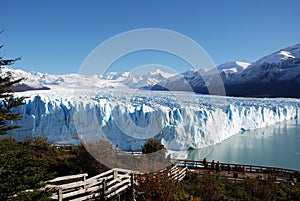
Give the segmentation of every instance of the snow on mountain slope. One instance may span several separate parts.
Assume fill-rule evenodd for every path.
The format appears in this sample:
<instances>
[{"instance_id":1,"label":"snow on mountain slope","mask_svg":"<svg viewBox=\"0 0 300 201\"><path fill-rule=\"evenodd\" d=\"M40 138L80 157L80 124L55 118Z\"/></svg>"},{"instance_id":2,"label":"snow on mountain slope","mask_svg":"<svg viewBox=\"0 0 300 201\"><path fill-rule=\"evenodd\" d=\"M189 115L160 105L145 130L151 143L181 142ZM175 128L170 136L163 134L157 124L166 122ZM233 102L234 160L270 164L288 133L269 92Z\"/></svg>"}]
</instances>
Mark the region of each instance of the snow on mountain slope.
<instances>
[{"instance_id":1,"label":"snow on mountain slope","mask_svg":"<svg viewBox=\"0 0 300 201\"><path fill-rule=\"evenodd\" d=\"M250 63L238 61L233 61L235 62L228 62L224 64L220 64L222 65L217 66L218 71L221 73L223 72L231 74L240 73L246 69L250 64Z\"/></svg>"},{"instance_id":2,"label":"snow on mountain slope","mask_svg":"<svg viewBox=\"0 0 300 201\"><path fill-rule=\"evenodd\" d=\"M103 76L102 79L106 80L110 80L113 82L117 82L126 86L130 88L137 89L141 88L146 89L162 81L175 75L175 74L165 72L157 68L151 70L147 73L142 74L134 72L127 72L121 73L111 72Z\"/></svg>"},{"instance_id":3,"label":"snow on mountain slope","mask_svg":"<svg viewBox=\"0 0 300 201\"><path fill-rule=\"evenodd\" d=\"M280 97L300 97L299 91L300 89L300 44L299 44L281 50L264 57L253 63L242 72L238 74L232 79L225 82L226 90L229 95L249 96Z\"/></svg>"},{"instance_id":4,"label":"snow on mountain slope","mask_svg":"<svg viewBox=\"0 0 300 201\"><path fill-rule=\"evenodd\" d=\"M12 87L12 90L17 91L35 90L48 89L49 89L38 81L36 76L30 73L26 72L22 70L16 69L18 70L14 69L4 66L0 66L0 76L12 76L13 79L26 78L26 79L17 84Z\"/></svg>"},{"instance_id":5,"label":"snow on mountain slope","mask_svg":"<svg viewBox=\"0 0 300 201\"><path fill-rule=\"evenodd\" d=\"M131 88L135 89L142 88L146 88L150 87L167 78L175 75L173 74L164 72L159 69L154 69L145 74L140 75L133 72L125 72L119 73L115 72L111 72L105 75L97 75L87 76L79 74L75 74L53 75L45 73L33 72L26 72L22 70L9 68L10 67L1 66L1 75L11 75L15 78L25 78L25 80L21 82L21 86L25 89L20 91L40 89L50 89L57 85L72 88L76 88L81 87L83 88L88 87L97 89L106 88L115 88L119 87L124 88ZM21 88L20 84L18 87Z\"/></svg>"},{"instance_id":6,"label":"snow on mountain slope","mask_svg":"<svg viewBox=\"0 0 300 201\"><path fill-rule=\"evenodd\" d=\"M19 95L30 97L25 105L19 107L18 111L22 114L22 120L11 123L22 125L20 129L10 132L10 134L20 139L27 135L38 136L45 134L50 142L61 144L78 143L77 134L83 138L90 137L104 133L105 137L114 145L118 144L121 150L139 150L150 135L158 139L170 150L185 150L191 148L199 148L219 143L237 133L244 130L249 130L273 124L282 121L299 117L300 99L254 99L204 96L186 92L178 93L140 91L138 90L118 92L113 90L96 91L91 89L78 89L74 92L58 87L48 91L32 91L17 93Z\"/></svg>"},{"instance_id":7,"label":"snow on mountain slope","mask_svg":"<svg viewBox=\"0 0 300 201\"><path fill-rule=\"evenodd\" d=\"M242 73L250 64L245 62L236 61L234 62L228 62L224 64L220 65L215 69L207 68L189 70L185 72L166 79L153 86L151 89L154 90L160 90L181 91L193 91L198 93L207 94L208 92L208 86L214 86L218 82L226 81L228 79L232 79L238 74Z\"/></svg>"},{"instance_id":8,"label":"snow on mountain slope","mask_svg":"<svg viewBox=\"0 0 300 201\"><path fill-rule=\"evenodd\" d=\"M259 81L269 81L270 77L269 74L276 74L276 79L282 79L282 75L283 76L288 79L290 77L285 75L287 73L293 77L293 75L298 74L296 71L299 71L297 67L300 61L300 44L296 44L298 45L291 46L266 56L253 63L238 76L237 75L236 81L241 82L250 82L254 80Z\"/></svg>"},{"instance_id":9,"label":"snow on mountain slope","mask_svg":"<svg viewBox=\"0 0 300 201\"><path fill-rule=\"evenodd\" d=\"M300 44L296 44L296 45L280 50L272 54L266 56L260 59L253 64L256 65L261 65L265 63L272 64L276 64L284 62L288 60L299 59L300 59Z\"/></svg>"},{"instance_id":10,"label":"snow on mountain slope","mask_svg":"<svg viewBox=\"0 0 300 201\"><path fill-rule=\"evenodd\" d=\"M264 77L265 80L268 80L268 76L264 74L275 72L278 79L282 79L282 75L283 76L288 79L290 77L285 75L287 73L293 77L296 74L300 74L296 72L299 71L300 55L300 44L298 44L281 50L264 57L255 62L246 69L241 76L243 77L243 81L251 81L251 79L260 78Z\"/></svg>"},{"instance_id":11,"label":"snow on mountain slope","mask_svg":"<svg viewBox=\"0 0 300 201\"><path fill-rule=\"evenodd\" d=\"M179 75L163 81L152 87L152 90L163 90L192 91L204 94L210 94L208 89L218 82L220 86L223 85L226 91L226 95L230 96L263 97L300 97L299 91L300 89L300 44L298 44L278 51L262 58L251 64L243 62L228 62L217 67L218 71L213 72L202 70L196 70L188 71ZM219 75L222 79L217 79Z\"/></svg>"},{"instance_id":12,"label":"snow on mountain slope","mask_svg":"<svg viewBox=\"0 0 300 201\"><path fill-rule=\"evenodd\" d=\"M81 87L104 88L109 85L108 81L102 81L96 76L92 76L88 77L83 75L77 74L55 75L45 73L33 72L27 72L19 69L15 69L4 66L1 66L1 75L10 75L16 79L21 78L25 78L21 83L13 87L17 88L21 87L25 89L20 91L47 89L50 89L57 85L63 86L71 88ZM18 91L20 90L15 90Z\"/></svg>"},{"instance_id":13,"label":"snow on mountain slope","mask_svg":"<svg viewBox=\"0 0 300 201\"><path fill-rule=\"evenodd\" d=\"M131 86L131 88L140 88L147 89L162 81L172 77L176 75L172 73L169 73L165 72L160 69L156 68L158 69L154 69L145 74L141 75L139 81L135 83L130 84L132 85L126 84L129 86Z\"/></svg>"}]
</instances>

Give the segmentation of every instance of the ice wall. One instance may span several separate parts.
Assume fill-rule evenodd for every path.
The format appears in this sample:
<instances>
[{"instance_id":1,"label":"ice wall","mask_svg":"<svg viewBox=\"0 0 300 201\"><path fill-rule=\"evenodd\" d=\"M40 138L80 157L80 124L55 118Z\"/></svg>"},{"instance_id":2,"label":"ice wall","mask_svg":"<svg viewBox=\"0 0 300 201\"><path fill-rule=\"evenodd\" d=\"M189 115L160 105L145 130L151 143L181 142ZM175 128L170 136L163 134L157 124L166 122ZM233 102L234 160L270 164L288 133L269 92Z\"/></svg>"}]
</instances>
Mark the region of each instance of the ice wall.
<instances>
[{"instance_id":1,"label":"ice wall","mask_svg":"<svg viewBox=\"0 0 300 201\"><path fill-rule=\"evenodd\" d=\"M263 99L216 97L196 95L191 93L169 94L164 92L147 94L146 92L140 92L133 95L125 93L112 93L106 92L66 98L64 95L50 95L46 94L32 95L25 104L17 109L22 115L22 119L11 123L21 125L21 129L11 131L10 134L21 140L25 135L34 136L46 135L50 142L58 144L74 144L79 143L78 136L82 138L98 135L104 135L113 145L118 144L121 150L139 150L146 140L151 137L158 139L170 150L185 150L191 148L199 148L219 143L235 134L244 130L251 130L294 118L298 118L300 101L296 99Z\"/></svg>"}]
</instances>

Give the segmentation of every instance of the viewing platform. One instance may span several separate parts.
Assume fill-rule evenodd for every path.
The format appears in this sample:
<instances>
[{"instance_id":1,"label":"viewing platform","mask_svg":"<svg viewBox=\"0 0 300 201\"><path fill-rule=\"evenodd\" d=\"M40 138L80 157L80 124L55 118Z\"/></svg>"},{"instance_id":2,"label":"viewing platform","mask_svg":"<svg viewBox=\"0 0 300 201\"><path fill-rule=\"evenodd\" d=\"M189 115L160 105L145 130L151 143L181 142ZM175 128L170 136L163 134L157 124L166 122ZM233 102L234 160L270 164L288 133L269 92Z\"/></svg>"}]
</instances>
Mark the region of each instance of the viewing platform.
<instances>
[{"instance_id":1,"label":"viewing platform","mask_svg":"<svg viewBox=\"0 0 300 201\"><path fill-rule=\"evenodd\" d=\"M103 200L115 197L119 197L124 193L134 188L135 182L135 175L143 175L143 173L125 169L115 168L89 178L87 174L72 175L56 178L47 182L46 188L52 191L51 199L60 201L65 200L90 200L101 199ZM170 163L174 165L159 172L168 171L168 175L174 180L180 182L190 171L202 175L208 174L217 177L225 178L234 182L242 181L247 178L255 178L262 181L267 180L274 181L274 183L284 183L288 185L296 185L300 180L300 171L291 169L266 166L243 164L224 163L222 162L217 163L211 162L204 163L203 161L188 160L180 159L170 159ZM128 152L127 153L121 152L117 154L133 154L134 157L141 157L142 154L137 152L132 153Z\"/></svg>"}]
</instances>

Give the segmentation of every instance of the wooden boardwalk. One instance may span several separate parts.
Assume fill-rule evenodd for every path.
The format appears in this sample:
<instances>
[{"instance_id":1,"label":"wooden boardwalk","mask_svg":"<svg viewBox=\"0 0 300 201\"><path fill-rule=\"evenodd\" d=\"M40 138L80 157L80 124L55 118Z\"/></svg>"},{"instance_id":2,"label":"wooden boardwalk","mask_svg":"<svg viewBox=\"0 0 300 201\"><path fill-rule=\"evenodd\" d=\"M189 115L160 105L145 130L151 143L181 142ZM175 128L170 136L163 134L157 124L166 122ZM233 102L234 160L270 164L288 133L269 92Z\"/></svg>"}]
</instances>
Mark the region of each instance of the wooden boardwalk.
<instances>
[{"instance_id":1,"label":"wooden boardwalk","mask_svg":"<svg viewBox=\"0 0 300 201\"><path fill-rule=\"evenodd\" d=\"M241 168L245 167L245 171L249 173L255 173L253 172L260 173L273 173L277 172L282 173L295 173L300 172L299 170L290 169L286 168L281 168L269 166L264 166L247 164L229 163L225 163L221 162L219 163L220 165L222 170L227 170L229 169L233 171L239 171L242 169ZM190 160L180 159L172 159L173 163L179 165L177 166L182 166L187 167L190 169L199 169L204 168L204 166L203 161ZM208 168L211 168L212 162L207 162L208 164Z\"/></svg>"},{"instance_id":2,"label":"wooden boardwalk","mask_svg":"<svg viewBox=\"0 0 300 201\"><path fill-rule=\"evenodd\" d=\"M143 174L138 172L134 172L130 170L115 168L90 178L86 178L89 176L86 174L82 174L59 177L52 180L48 181L45 188L53 192L51 199L60 201L67 200L73 201L92 200L106 200L114 197L126 192L132 188L135 182L134 175L139 174ZM179 168L178 168L177 164L168 170L168 176L174 180L178 181L182 180L185 176L187 171L187 167L183 168Z\"/></svg>"},{"instance_id":3,"label":"wooden boardwalk","mask_svg":"<svg viewBox=\"0 0 300 201\"><path fill-rule=\"evenodd\" d=\"M47 183L46 189L50 189L53 193L51 199L61 201L66 200L78 201L85 200L106 200L120 195L133 188L136 181L134 178L136 174L142 174L142 173L124 169L115 168L92 177L88 178L88 174L82 174L59 177L49 181ZM221 176L236 181L240 181L248 177L253 178L255 177L260 179L275 178L275 182L288 182L292 174L296 179L300 180L300 172L297 170L282 168L263 166L244 164L219 163L220 167L219 171L212 167L212 163L210 161L205 168L202 161L171 159L174 165L170 168L161 171L161 172L167 170L170 178L177 181L181 181L186 175L188 171L195 171L201 174L209 173L215 175ZM295 179L293 182L297 182Z\"/></svg>"},{"instance_id":4,"label":"wooden boardwalk","mask_svg":"<svg viewBox=\"0 0 300 201\"><path fill-rule=\"evenodd\" d=\"M75 200L73 201L87 200L95 198L109 198L122 192L127 190L132 184L132 180L133 174L131 171L122 169L113 169L87 179L88 174L83 174L73 175L61 177L56 178L47 182L46 189L50 189L53 193L51 199L60 201L65 200Z\"/></svg>"},{"instance_id":5,"label":"wooden boardwalk","mask_svg":"<svg viewBox=\"0 0 300 201\"><path fill-rule=\"evenodd\" d=\"M216 168L212 168L212 162L207 162L207 168L204 167L203 161L188 160L180 159L173 159L173 163L177 164L178 166L187 167L191 171L196 171L201 174L204 174L208 172L211 174L217 174L226 178L235 180L242 180L246 178L254 178L263 179L271 178L276 179L276 182L290 182L293 177L294 183L300 181L300 171L292 169L267 166L263 166L247 164L222 163L221 161L219 164L220 168L219 172Z\"/></svg>"}]
</instances>

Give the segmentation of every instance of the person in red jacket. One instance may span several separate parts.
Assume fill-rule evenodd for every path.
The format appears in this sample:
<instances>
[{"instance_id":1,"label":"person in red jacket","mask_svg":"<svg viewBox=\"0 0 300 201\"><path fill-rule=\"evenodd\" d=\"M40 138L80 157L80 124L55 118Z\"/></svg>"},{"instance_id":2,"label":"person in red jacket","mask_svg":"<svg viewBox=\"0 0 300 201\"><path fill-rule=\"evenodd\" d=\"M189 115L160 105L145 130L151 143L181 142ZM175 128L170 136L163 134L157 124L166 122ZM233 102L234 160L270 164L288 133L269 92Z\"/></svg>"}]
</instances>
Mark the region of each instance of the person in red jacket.
<instances>
[{"instance_id":1,"label":"person in red jacket","mask_svg":"<svg viewBox=\"0 0 300 201\"><path fill-rule=\"evenodd\" d=\"M215 168L216 164L214 160L212 160L211 165L211 169L214 170L215 170Z\"/></svg>"}]
</instances>

